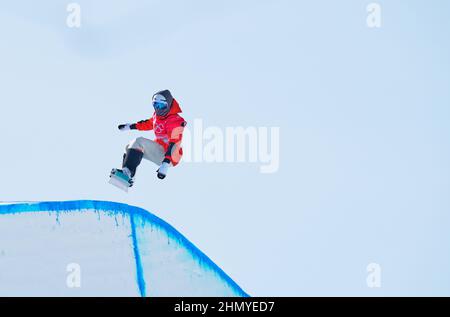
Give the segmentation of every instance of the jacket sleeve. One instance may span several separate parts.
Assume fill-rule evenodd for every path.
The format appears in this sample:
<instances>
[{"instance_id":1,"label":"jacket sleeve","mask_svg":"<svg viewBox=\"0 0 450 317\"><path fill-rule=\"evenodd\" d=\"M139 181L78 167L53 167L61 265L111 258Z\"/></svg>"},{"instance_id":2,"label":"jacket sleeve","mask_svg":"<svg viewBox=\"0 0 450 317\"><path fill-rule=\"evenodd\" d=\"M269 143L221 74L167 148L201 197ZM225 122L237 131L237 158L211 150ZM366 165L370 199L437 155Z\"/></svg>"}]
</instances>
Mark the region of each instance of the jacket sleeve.
<instances>
[{"instance_id":1,"label":"jacket sleeve","mask_svg":"<svg viewBox=\"0 0 450 317\"><path fill-rule=\"evenodd\" d=\"M146 131L153 130L153 119L151 118L147 120L144 120L140 121L134 125L137 130L142 131Z\"/></svg>"},{"instance_id":2,"label":"jacket sleeve","mask_svg":"<svg viewBox=\"0 0 450 317\"><path fill-rule=\"evenodd\" d=\"M187 124L187 122L180 116L178 115L171 118L171 119L166 122L166 126L167 132L169 139L169 143L176 143L181 142L184 129L184 128Z\"/></svg>"},{"instance_id":3,"label":"jacket sleeve","mask_svg":"<svg viewBox=\"0 0 450 317\"><path fill-rule=\"evenodd\" d=\"M169 120L166 124L167 133L169 137L169 146L165 154L165 161L170 162L175 166L177 165L181 157L182 153L181 144L184 127L188 124L181 116L177 115Z\"/></svg>"}]
</instances>

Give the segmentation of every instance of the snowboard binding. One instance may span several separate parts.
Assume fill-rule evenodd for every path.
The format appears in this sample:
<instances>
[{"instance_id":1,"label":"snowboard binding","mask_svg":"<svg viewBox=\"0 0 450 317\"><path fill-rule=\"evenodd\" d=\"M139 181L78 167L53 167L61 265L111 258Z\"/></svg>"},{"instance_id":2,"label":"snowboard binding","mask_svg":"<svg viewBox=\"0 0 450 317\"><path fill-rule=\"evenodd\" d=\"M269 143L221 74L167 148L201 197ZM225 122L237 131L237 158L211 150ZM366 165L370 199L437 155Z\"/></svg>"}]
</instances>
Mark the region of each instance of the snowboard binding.
<instances>
[{"instance_id":1,"label":"snowboard binding","mask_svg":"<svg viewBox=\"0 0 450 317\"><path fill-rule=\"evenodd\" d=\"M109 183L113 185L126 192L128 192L129 188L133 186L134 182L133 178L130 178L123 170L114 168L111 172L110 177Z\"/></svg>"}]
</instances>

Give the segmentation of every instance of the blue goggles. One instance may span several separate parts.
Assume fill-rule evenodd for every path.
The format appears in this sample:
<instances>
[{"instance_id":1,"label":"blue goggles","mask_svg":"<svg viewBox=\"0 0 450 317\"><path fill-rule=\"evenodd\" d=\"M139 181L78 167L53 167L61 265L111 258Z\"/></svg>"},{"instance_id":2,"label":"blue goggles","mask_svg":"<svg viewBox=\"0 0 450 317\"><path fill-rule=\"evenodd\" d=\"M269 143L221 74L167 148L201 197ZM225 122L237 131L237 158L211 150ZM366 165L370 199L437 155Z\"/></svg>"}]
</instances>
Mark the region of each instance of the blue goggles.
<instances>
[{"instance_id":1,"label":"blue goggles","mask_svg":"<svg viewBox=\"0 0 450 317\"><path fill-rule=\"evenodd\" d=\"M168 108L168 103L163 101L153 101L153 106L155 109L156 110L163 110Z\"/></svg>"}]
</instances>

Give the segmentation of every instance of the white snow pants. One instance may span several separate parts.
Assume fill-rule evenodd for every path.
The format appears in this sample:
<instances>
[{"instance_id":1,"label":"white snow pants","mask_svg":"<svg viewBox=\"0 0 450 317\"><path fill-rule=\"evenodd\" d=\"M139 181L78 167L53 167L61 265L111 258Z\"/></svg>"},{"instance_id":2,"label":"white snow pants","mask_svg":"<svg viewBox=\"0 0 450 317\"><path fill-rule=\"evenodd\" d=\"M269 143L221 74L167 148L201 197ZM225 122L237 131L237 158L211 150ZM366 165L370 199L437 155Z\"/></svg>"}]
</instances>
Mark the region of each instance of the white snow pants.
<instances>
[{"instance_id":1,"label":"white snow pants","mask_svg":"<svg viewBox=\"0 0 450 317\"><path fill-rule=\"evenodd\" d=\"M143 158L153 162L157 165L161 165L163 161L165 156L164 147L158 143L152 140L147 139L143 137L140 137L130 142L126 147L126 150L130 149L141 150L144 154Z\"/></svg>"}]
</instances>

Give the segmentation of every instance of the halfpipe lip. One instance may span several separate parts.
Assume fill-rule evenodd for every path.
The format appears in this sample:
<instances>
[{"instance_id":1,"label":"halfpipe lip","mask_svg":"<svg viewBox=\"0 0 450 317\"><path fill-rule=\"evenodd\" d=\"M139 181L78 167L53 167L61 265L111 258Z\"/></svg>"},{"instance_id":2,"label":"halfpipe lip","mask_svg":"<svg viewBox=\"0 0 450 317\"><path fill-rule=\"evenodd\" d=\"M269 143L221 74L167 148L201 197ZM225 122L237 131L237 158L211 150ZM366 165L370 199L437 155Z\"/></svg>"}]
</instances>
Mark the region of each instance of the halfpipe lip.
<instances>
[{"instance_id":1,"label":"halfpipe lip","mask_svg":"<svg viewBox=\"0 0 450 317\"><path fill-rule=\"evenodd\" d=\"M122 215L138 216L147 221L161 228L172 238L176 240L192 254L200 260L201 264L207 266L223 280L228 283L235 293L242 297L250 297L239 285L205 254L170 224L145 209L123 203L97 200L72 200L70 201L50 201L32 202L28 201L24 202L0 202L0 215L27 213L35 212L66 213L77 212L89 210L101 211L115 215ZM135 224L139 227L139 222Z\"/></svg>"}]
</instances>

